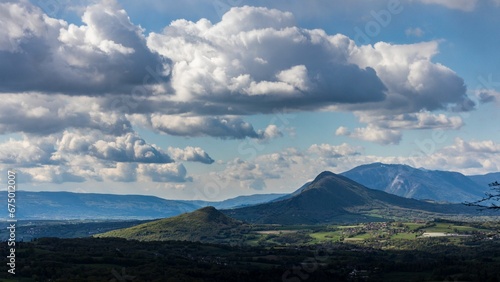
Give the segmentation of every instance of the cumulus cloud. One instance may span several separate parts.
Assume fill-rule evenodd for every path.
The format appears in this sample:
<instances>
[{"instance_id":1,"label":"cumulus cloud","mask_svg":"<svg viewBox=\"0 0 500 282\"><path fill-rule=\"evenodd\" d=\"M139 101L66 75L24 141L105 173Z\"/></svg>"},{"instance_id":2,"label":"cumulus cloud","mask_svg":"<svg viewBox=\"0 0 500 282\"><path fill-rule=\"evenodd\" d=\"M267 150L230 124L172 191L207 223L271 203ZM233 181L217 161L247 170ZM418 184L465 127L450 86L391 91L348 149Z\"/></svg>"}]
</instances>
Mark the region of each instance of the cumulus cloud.
<instances>
[{"instance_id":1,"label":"cumulus cloud","mask_svg":"<svg viewBox=\"0 0 500 282\"><path fill-rule=\"evenodd\" d=\"M259 138L265 140L269 140L274 139L279 137L283 137L283 133L277 125L271 124L272 125L268 125L265 130L259 130L258 132Z\"/></svg>"},{"instance_id":2,"label":"cumulus cloud","mask_svg":"<svg viewBox=\"0 0 500 282\"><path fill-rule=\"evenodd\" d=\"M180 101L199 100L215 100L220 103L224 102L237 110L244 102L247 107L255 107L263 101L271 104L268 111L278 104L296 107L324 103L355 103L380 100L384 98L384 87L371 68L361 68L346 62L345 57L348 45L353 44L347 37L341 35L329 36L324 31L301 29L295 26L292 14L271 9L249 7L232 8L219 23L214 24L204 19L194 22L183 20L175 21L159 34L153 33L148 36L148 47L173 60L172 75L172 85L176 92L175 99ZM356 79L363 80L363 84L345 83ZM224 101L216 98L225 97Z\"/></svg>"},{"instance_id":3,"label":"cumulus cloud","mask_svg":"<svg viewBox=\"0 0 500 282\"><path fill-rule=\"evenodd\" d=\"M132 182L136 181L171 182L180 182L191 181L184 166L180 163L175 163L168 153L154 144L149 144L135 133L131 132L120 136L104 135L99 130L87 131L74 130L42 137L24 134L21 140L12 139L0 144L0 167L12 166L19 170L25 182L52 182L56 183L92 181L109 181ZM207 163L214 162L205 151L198 147L187 147L185 150L169 148L177 160L196 161Z\"/></svg>"},{"instance_id":4,"label":"cumulus cloud","mask_svg":"<svg viewBox=\"0 0 500 282\"><path fill-rule=\"evenodd\" d=\"M23 140L17 140L11 139L4 143L0 144L0 163L5 164L13 164L23 166L34 166L42 164L53 163L51 160L52 153L54 153L55 149L51 143L52 140L48 140L47 138L34 140L29 140L25 135Z\"/></svg>"},{"instance_id":5,"label":"cumulus cloud","mask_svg":"<svg viewBox=\"0 0 500 282\"><path fill-rule=\"evenodd\" d=\"M18 132L43 135L61 132L69 128L97 129L107 134L112 134L119 135L131 131L131 125L124 115L119 113L103 110L99 105L99 101L90 97L76 97L68 98L63 95L48 95L33 93L21 93L17 94L1 94L2 102L0 105L0 133L7 133Z\"/></svg>"},{"instance_id":6,"label":"cumulus cloud","mask_svg":"<svg viewBox=\"0 0 500 282\"><path fill-rule=\"evenodd\" d=\"M191 180L184 166L173 160L210 163L214 160L199 147L173 148L165 151L141 138L133 131L133 125L144 125L154 131L176 136L239 139L249 138L264 141L283 136L283 129L272 122L264 129L256 129L241 116L282 111L352 110L366 127L353 129L339 128L337 134L385 144L399 143L402 129L446 128L455 130L464 124L460 118L430 113L437 110L464 111L474 109L474 104L466 95L463 80L451 69L432 60L440 44L436 41L404 45L380 42L374 45L358 46L347 36L298 27L292 13L267 8L237 7L230 9L219 22L175 20L163 30L145 35L142 28L132 23L123 9L114 1L104 1L86 7L82 12L82 24L71 24L48 16L27 1L0 3L0 16L3 28L0 32L0 89L2 101L0 105L0 133L20 133L37 139L10 140L0 145L0 161L18 165L33 181L54 182L93 180L100 181L156 181L185 182ZM278 179L287 167L305 167L313 163L304 156L309 153L316 157L316 166L335 167L347 156L354 158L359 150L343 144L338 146L321 144L311 146L306 153L295 149L257 157L256 163L238 160L228 163L227 178L245 182L246 187L256 190L265 186L258 179ZM452 7L447 1L421 0ZM484 102L492 99L489 95L480 100Z\"/></svg>"},{"instance_id":7,"label":"cumulus cloud","mask_svg":"<svg viewBox=\"0 0 500 282\"><path fill-rule=\"evenodd\" d=\"M315 154L322 157L329 158L338 158L347 156L360 155L361 148L351 146L346 143L337 146L329 144L314 144L309 147L308 152Z\"/></svg>"},{"instance_id":8,"label":"cumulus cloud","mask_svg":"<svg viewBox=\"0 0 500 282\"><path fill-rule=\"evenodd\" d=\"M474 106L465 94L463 80L447 67L430 61L438 51L438 42L429 42L407 45L396 45L382 42L371 46L356 46L353 40L341 34L331 35L320 29L311 30L297 27L293 14L272 9L243 6L232 8L216 24L204 19L194 22L176 19L161 32L144 36L142 29L131 22L126 13L112 0L85 7L80 26L53 19L28 3L2 3L8 28L3 31L15 44L0 52L8 60L18 60L0 73L5 81L3 92L30 90L34 92L19 94L2 94L7 98L0 115L0 130L4 132L55 133L73 127L107 130L119 135L130 130L130 118L141 120L157 131L169 134L189 137L208 136L223 138L249 138L270 139L282 135L271 125L261 131L253 129L252 125L240 119L241 115L269 113L285 109L292 111L313 111L321 109L362 111L375 116L444 109L469 110ZM41 64L24 64L27 56L35 56L36 52L47 52L39 56ZM67 97L75 93L86 94L94 97ZM32 19L32 21L16 21L20 16ZM24 79L21 83L6 76ZM36 39L47 44L32 43ZM45 91L51 95L34 94ZM39 125L33 126L35 118Z\"/></svg>"},{"instance_id":9,"label":"cumulus cloud","mask_svg":"<svg viewBox=\"0 0 500 282\"><path fill-rule=\"evenodd\" d=\"M208 136L226 139L243 139L247 137L254 138L262 137L263 134L256 132L251 124L244 121L240 118L236 117L219 117L215 116L211 117L195 116L187 116L169 115L153 114L145 118L135 120L158 132L165 133L170 135L194 137Z\"/></svg>"},{"instance_id":10,"label":"cumulus cloud","mask_svg":"<svg viewBox=\"0 0 500 282\"><path fill-rule=\"evenodd\" d=\"M432 57L438 52L438 42L433 41L407 45L393 45L382 42L377 43L373 46L367 45L354 49L350 60L362 66L369 66L373 67L388 89L387 99L379 104L375 103L367 106L356 106L356 108L366 110L373 110L378 107L377 111L383 113L409 113L424 110L432 111L442 109L448 109L450 105L462 104L469 99L466 94L466 89L463 79L450 69L440 64L431 62Z\"/></svg>"},{"instance_id":11,"label":"cumulus cloud","mask_svg":"<svg viewBox=\"0 0 500 282\"><path fill-rule=\"evenodd\" d=\"M181 161L200 162L206 164L210 164L214 163L214 161L202 148L198 147L193 147L189 146L183 149L170 147L168 149L169 154L171 155L173 159Z\"/></svg>"},{"instance_id":12,"label":"cumulus cloud","mask_svg":"<svg viewBox=\"0 0 500 282\"><path fill-rule=\"evenodd\" d=\"M351 131L345 127L339 127L336 131L336 136L347 136L358 139L378 143L384 145L390 145L399 144L402 138L401 132L397 130L386 129L371 125L366 126L368 127L360 128L355 128L354 131Z\"/></svg>"},{"instance_id":13,"label":"cumulus cloud","mask_svg":"<svg viewBox=\"0 0 500 282\"><path fill-rule=\"evenodd\" d=\"M142 29L131 23L125 11L114 1L104 1L87 7L82 16L83 25L79 26L60 20L51 18L36 7L24 1L17 3L9 2L0 4L0 15L3 25L0 46L0 70L1 92L30 91L38 91L50 93L80 94L93 95L100 93L123 92L131 92L136 86L149 85L151 77L146 68L155 68L159 65L163 66L165 62L162 58L147 48ZM161 72L158 76L167 76Z\"/></svg>"},{"instance_id":14,"label":"cumulus cloud","mask_svg":"<svg viewBox=\"0 0 500 282\"><path fill-rule=\"evenodd\" d=\"M168 164L138 164L137 168L137 172L140 176L139 181L165 182L181 182L192 181L193 178L187 177L187 171L183 164L177 163L172 163Z\"/></svg>"},{"instance_id":15,"label":"cumulus cloud","mask_svg":"<svg viewBox=\"0 0 500 282\"><path fill-rule=\"evenodd\" d=\"M102 160L117 162L159 163L169 163L173 161L167 153L155 145L147 144L146 141L134 133L128 133L122 136L111 136L113 135L104 136L97 132L90 132L85 135L80 132L71 132L65 131L57 142L57 150L53 155L52 159L64 159L70 163L72 155L89 155Z\"/></svg>"}]
</instances>

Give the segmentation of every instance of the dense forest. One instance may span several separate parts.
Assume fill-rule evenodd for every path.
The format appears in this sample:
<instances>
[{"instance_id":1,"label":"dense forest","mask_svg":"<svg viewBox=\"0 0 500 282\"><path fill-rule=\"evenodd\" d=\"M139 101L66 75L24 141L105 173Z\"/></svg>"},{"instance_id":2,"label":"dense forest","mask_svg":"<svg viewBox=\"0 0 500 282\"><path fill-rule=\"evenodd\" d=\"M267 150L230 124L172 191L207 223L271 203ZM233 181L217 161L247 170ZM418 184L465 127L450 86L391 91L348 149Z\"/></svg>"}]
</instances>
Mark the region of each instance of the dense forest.
<instances>
[{"instance_id":1,"label":"dense forest","mask_svg":"<svg viewBox=\"0 0 500 282\"><path fill-rule=\"evenodd\" d=\"M77 238L73 239L41 238L31 242L19 243L17 247L16 275L13 276L5 271L0 274L1 281L215 281L348 281L500 281L500 245L496 239L476 240L471 237L460 239L443 237L420 240L393 240L390 248L375 248L367 244L336 242L327 242L320 244L307 244L264 247L260 246L233 246L181 241L147 242L114 238ZM7 244L1 244L1 254L7 256Z\"/></svg>"}]
</instances>

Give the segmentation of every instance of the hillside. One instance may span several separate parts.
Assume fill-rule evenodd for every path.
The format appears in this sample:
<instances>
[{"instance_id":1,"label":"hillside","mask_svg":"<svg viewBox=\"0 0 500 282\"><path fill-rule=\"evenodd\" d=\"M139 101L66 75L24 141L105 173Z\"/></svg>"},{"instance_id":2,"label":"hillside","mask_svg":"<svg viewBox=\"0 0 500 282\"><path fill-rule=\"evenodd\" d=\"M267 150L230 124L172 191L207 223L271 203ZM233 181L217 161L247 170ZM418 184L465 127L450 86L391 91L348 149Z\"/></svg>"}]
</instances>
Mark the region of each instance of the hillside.
<instances>
[{"instance_id":1,"label":"hillside","mask_svg":"<svg viewBox=\"0 0 500 282\"><path fill-rule=\"evenodd\" d=\"M404 198L381 191L368 188L346 177L329 172L322 172L306 187L302 191L291 198L250 207L222 211L227 215L238 219L254 223L301 224L317 224L322 223L380 221L401 218L420 218L431 217L439 213L453 215L475 213L475 210L462 205L438 204Z\"/></svg>"},{"instance_id":2,"label":"hillside","mask_svg":"<svg viewBox=\"0 0 500 282\"><path fill-rule=\"evenodd\" d=\"M383 191L406 198L425 199L441 202L447 202L460 203L480 198L486 190L485 186L480 185L466 176L458 172L418 169L406 165L374 163L356 167L341 174L367 187ZM477 179L481 178L477 175Z\"/></svg>"},{"instance_id":3,"label":"hillside","mask_svg":"<svg viewBox=\"0 0 500 282\"><path fill-rule=\"evenodd\" d=\"M97 235L95 237L114 237L139 240L144 241L164 241L168 240L197 241L214 243L227 242L228 238L235 243L243 234L248 233L247 226L241 222L225 215L213 207L205 207L192 212L169 218L162 219L142 224L128 228L116 230Z\"/></svg>"}]
</instances>

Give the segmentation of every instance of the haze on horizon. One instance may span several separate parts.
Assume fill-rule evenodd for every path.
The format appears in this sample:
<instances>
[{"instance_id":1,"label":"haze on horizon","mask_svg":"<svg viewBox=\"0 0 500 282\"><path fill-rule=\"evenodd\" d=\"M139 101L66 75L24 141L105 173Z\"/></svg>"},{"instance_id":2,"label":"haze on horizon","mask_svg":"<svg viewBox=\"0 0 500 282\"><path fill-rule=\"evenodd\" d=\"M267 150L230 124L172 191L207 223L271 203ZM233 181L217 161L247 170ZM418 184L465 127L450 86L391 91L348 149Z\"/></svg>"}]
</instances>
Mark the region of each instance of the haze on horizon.
<instances>
[{"instance_id":1,"label":"haze on horizon","mask_svg":"<svg viewBox=\"0 0 500 282\"><path fill-rule=\"evenodd\" d=\"M291 192L322 171L342 172L362 164L377 162L405 164L430 169L458 171L468 175L500 171L499 107L500 99L500 76L497 63L500 40L498 33L500 4L498 0L446 0L328 1L228 1L133 1L129 0L79 1L23 1L0 2L0 96L0 165L3 171L12 168L19 172L19 189L155 195L163 198L220 200L240 195ZM0 178L5 183L6 172Z\"/></svg>"}]
</instances>

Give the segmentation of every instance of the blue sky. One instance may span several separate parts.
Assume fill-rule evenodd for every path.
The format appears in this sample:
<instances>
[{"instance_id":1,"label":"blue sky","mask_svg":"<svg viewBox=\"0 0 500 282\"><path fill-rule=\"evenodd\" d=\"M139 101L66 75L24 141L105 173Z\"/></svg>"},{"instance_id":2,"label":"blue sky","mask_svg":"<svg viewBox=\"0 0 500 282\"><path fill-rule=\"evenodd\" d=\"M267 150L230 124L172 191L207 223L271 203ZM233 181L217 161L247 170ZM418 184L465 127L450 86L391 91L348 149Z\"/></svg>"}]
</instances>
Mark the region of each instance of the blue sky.
<instances>
[{"instance_id":1,"label":"blue sky","mask_svg":"<svg viewBox=\"0 0 500 282\"><path fill-rule=\"evenodd\" d=\"M0 164L3 169L13 168L19 171L23 190L57 190L127 194L147 194L174 199L201 199L218 200L240 195L292 191L325 169L341 173L358 165L374 162L399 163L430 169L454 170L467 174L483 174L500 170L500 144L499 133L500 73L498 69L499 23L500 1L490 0L284 1L205 0L191 1L33 1L1 2L0 91L4 101L0 106Z\"/></svg>"}]
</instances>

